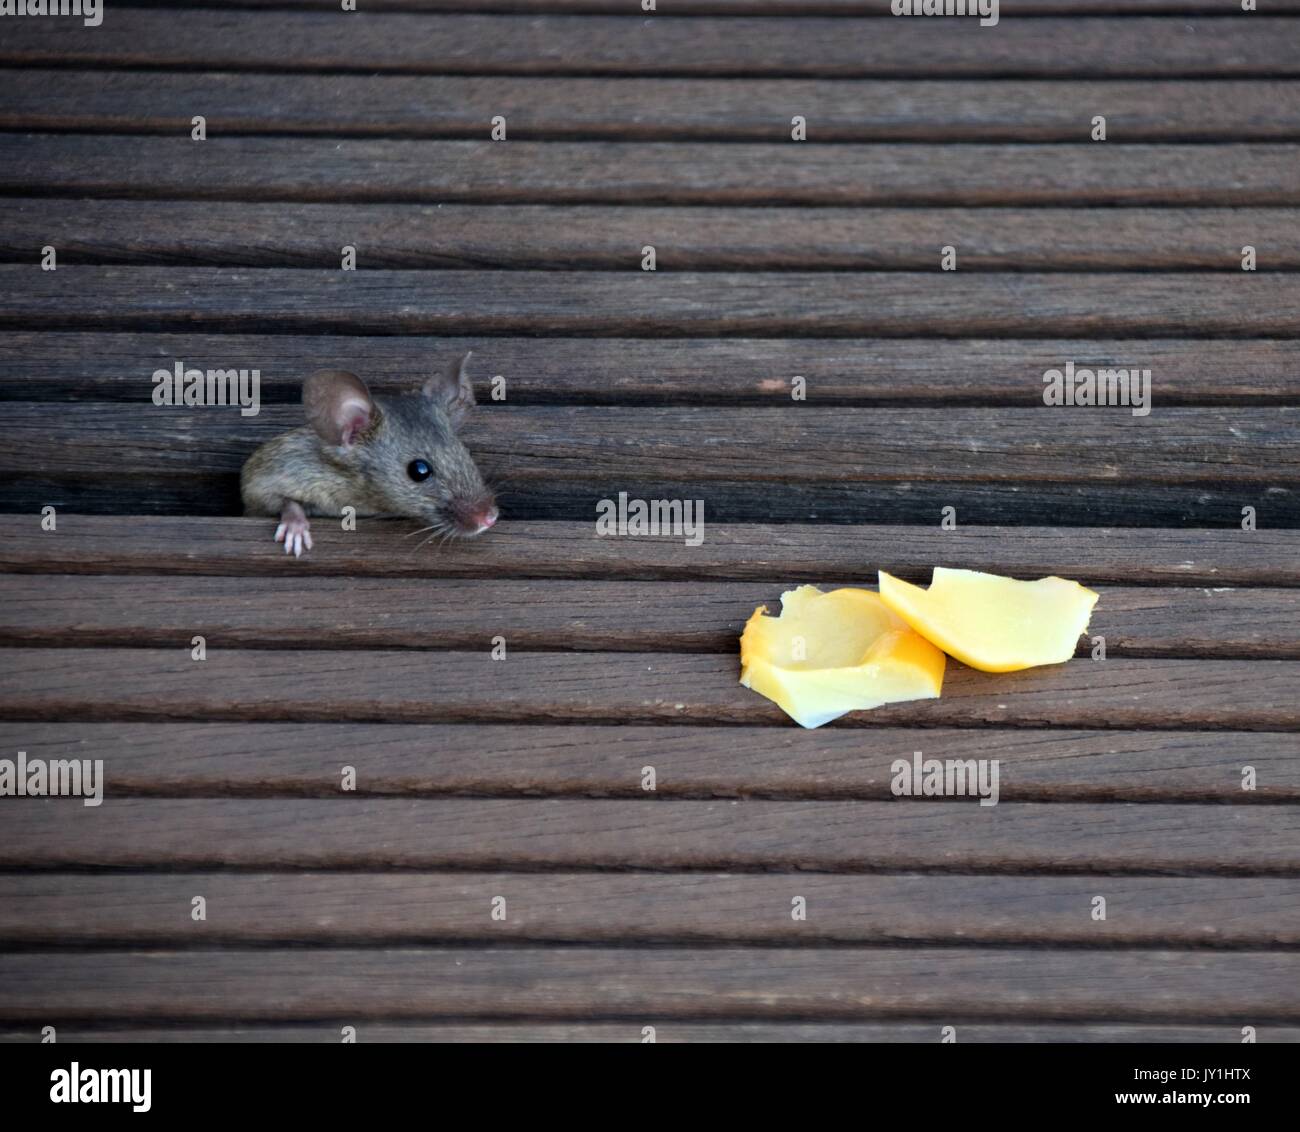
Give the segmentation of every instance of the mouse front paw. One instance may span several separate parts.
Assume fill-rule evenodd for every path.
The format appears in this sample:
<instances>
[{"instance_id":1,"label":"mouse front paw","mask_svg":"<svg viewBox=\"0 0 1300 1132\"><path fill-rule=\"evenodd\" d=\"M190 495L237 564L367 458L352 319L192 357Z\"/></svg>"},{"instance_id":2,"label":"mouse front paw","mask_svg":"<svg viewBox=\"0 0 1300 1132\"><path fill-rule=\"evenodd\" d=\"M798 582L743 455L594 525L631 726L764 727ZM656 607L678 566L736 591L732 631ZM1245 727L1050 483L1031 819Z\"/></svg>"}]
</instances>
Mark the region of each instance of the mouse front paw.
<instances>
[{"instance_id":1,"label":"mouse front paw","mask_svg":"<svg viewBox=\"0 0 1300 1132\"><path fill-rule=\"evenodd\" d=\"M287 503L282 510L280 523L275 532L274 540L278 543L283 542L286 554L293 553L295 557L300 557L304 549L310 550L313 546L309 521L302 507L295 503Z\"/></svg>"}]
</instances>

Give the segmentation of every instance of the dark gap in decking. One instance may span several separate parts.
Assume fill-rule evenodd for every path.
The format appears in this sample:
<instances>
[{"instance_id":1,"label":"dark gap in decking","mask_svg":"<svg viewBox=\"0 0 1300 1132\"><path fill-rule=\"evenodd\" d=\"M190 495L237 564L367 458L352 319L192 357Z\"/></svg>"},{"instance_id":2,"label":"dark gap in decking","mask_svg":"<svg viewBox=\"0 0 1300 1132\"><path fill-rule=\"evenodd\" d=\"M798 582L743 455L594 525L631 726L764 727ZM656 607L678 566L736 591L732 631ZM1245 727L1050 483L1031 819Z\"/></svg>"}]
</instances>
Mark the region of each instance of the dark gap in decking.
<instances>
[{"instance_id":1,"label":"dark gap in decking","mask_svg":"<svg viewBox=\"0 0 1300 1132\"><path fill-rule=\"evenodd\" d=\"M589 652L653 654L657 656L733 656L741 624L737 622L736 631L723 640L678 643L670 639L635 638L623 643L613 633L599 639L564 641L562 632L554 632L549 640L532 640L510 627L485 628L484 634L464 632L429 643L411 643L402 639L342 640L326 631L308 634L257 638L245 631L207 631L209 647L271 652L304 650L349 654L388 651L424 653L462 652L478 648L496 632L512 636L512 647L533 654L568 654ZM180 638L173 632L136 629L88 631L52 629L23 633L0 630L0 649L46 648L103 649L152 649L174 647ZM1197 646L1159 647L1131 647L1107 643L1107 657L1130 659L1271 661L1300 659L1300 644L1254 648L1221 647L1211 643ZM1082 643L1074 658L1088 658L1090 647Z\"/></svg>"},{"instance_id":2,"label":"dark gap in decking","mask_svg":"<svg viewBox=\"0 0 1300 1132\"><path fill-rule=\"evenodd\" d=\"M123 563L107 567L90 563L59 561L49 565L10 563L0 567L0 580L7 574L31 577L55 573L92 577L141 576L176 577L240 577L253 582L263 578L280 576L262 560L245 564L229 563L211 565ZM656 572L645 570L623 573L601 569L598 573L557 575L553 572L511 572L501 578L520 581L663 582L754 583L755 577L743 574ZM309 572L300 576L299 580L318 578L383 578L435 582L441 579L478 580L484 576L461 571L394 574L357 568L354 563L337 566L308 562ZM1089 576L1090 584L1158 589L1173 588L1203 588L1221 583L1195 574L1187 578L1152 578L1139 581L1093 571ZM1300 589L1300 581L1290 574L1230 581L1230 588L1249 590L1253 588ZM140 518L135 512L101 514L94 517ZM790 584L817 583L802 573ZM915 571L899 571L904 580L919 580ZM880 523L877 527L885 530L912 525ZM771 575L788 576L789 570L774 566ZM1095 528L1080 526L1066 529L1085 532ZM1235 659L1278 659L1255 656ZM1239 529L1225 524L1224 529ZM1036 529L1027 523L1024 529Z\"/></svg>"},{"instance_id":3,"label":"dark gap in decking","mask_svg":"<svg viewBox=\"0 0 1300 1132\"><path fill-rule=\"evenodd\" d=\"M959 207L975 213L980 210L1119 209L1226 209L1256 207L1240 201L1224 199L1174 200L1154 193L1126 202L1091 199L1088 195L1050 200L962 201L954 194L952 199L927 204L905 195L874 198L868 201L776 195L729 197L726 190L703 190L692 199L650 193L641 199L610 199L597 189L566 191L521 189L517 195L484 200L464 192L429 190L313 190L305 188L268 189L252 192L237 186L205 192L194 190L153 191L115 184L88 186L50 186L39 189L41 197L64 200L113 200L133 202L176 201L262 204L425 205L453 204L478 208L528 206L583 206L685 209L794 208L815 213L818 209L873 208L879 209L948 210ZM1281 209L1300 208L1300 180L1296 189L1281 200L1272 198L1257 207ZM30 199L36 189L26 185L0 185L0 200L12 198Z\"/></svg>"},{"instance_id":4,"label":"dark gap in decking","mask_svg":"<svg viewBox=\"0 0 1300 1132\"><path fill-rule=\"evenodd\" d=\"M390 322L370 321L365 315L349 319L347 328L339 328L339 318L328 316L316 318L285 317L266 320L255 315L243 316L177 314L163 317L138 317L110 313L75 316L53 313L47 316L0 316L0 328L15 331L72 332L82 330L113 330L144 333L174 333L186 330L235 334L290 335L402 337L435 334L440 331L427 323L409 328L394 328ZM867 332L859 326L841 331L806 329L797 325L779 325L768 330L748 324L726 329L681 325L650 334L642 327L641 337L655 341L709 337L716 339L860 339ZM547 328L540 319L532 325L514 324L494 329L490 321L471 323L457 317L458 327L445 333L489 338L529 336L536 338L571 338L578 334L594 339L627 338L627 329L615 326L578 330L570 326ZM1212 331L1199 333L1182 326L1154 325L1125 327L1124 335L1154 340L1249 341L1262 338L1287 341L1300 340L1300 330L1270 329L1266 335L1244 331L1240 334ZM923 340L983 339L1020 341L1024 328L973 333L968 327L930 333ZM1117 333L1113 327L1090 332L1072 329L1067 337L1083 341L1112 341ZM914 327L870 330L870 337L918 339Z\"/></svg>"},{"instance_id":5,"label":"dark gap in decking","mask_svg":"<svg viewBox=\"0 0 1300 1132\"><path fill-rule=\"evenodd\" d=\"M707 144L715 146L782 144L778 138L764 134L739 134L719 126L716 131L648 125L634 128L602 129L513 127L511 141L534 143ZM310 140L425 141L486 141L480 128L450 126L438 128L376 126L372 128L292 125L228 125L215 118L209 125L212 140L242 138ZM848 137L819 136L814 144L825 147L888 145L892 147L932 146L956 147L985 145L1076 146L1082 143L1076 138L1024 137L1027 131L1010 128L1003 134L991 129L976 136L959 137L898 135L867 131ZM1157 135L1139 131L1103 143L1110 147L1215 147L1240 144L1285 145L1300 143L1300 126L1286 131L1184 134L1164 132ZM185 122L172 125L137 123L122 125L84 121L68 123L33 121L0 124L0 135L39 134L89 136L172 137L188 145ZM0 66L0 82L5 70Z\"/></svg>"},{"instance_id":6,"label":"dark gap in decking","mask_svg":"<svg viewBox=\"0 0 1300 1132\"><path fill-rule=\"evenodd\" d=\"M513 1013L467 1014L462 1012L413 1014L388 1012L283 1016L279 1018L241 1014L132 1014L113 1017L42 1013L40 1019L0 1017L0 1034L23 1032L36 1042L40 1026L112 1035L164 1029L177 1034L220 1028L237 1033L249 1031L293 1031L308 1027L330 1028L329 1043L337 1043L339 1028L363 1022L368 1026L400 1028L476 1026L577 1026L627 1025L629 1042L640 1042L644 1025L741 1026L748 1030L777 1029L788 1026L816 1026L832 1033L859 1026L953 1025L958 1028L1014 1027L1020 1036L1046 1027L1063 1026L1086 1032L1092 1026L1119 1031L1146 1026L1225 1028L1222 1040L1226 1051L1241 1040L1242 1011L1219 1014L1139 1013L1116 1018L1115 1012L1083 1015L1053 1009L1041 1014L1000 1012L979 1015L936 1008L931 1014L917 1013L914 1008L848 1015L841 1011L830 1017L793 1009L778 1013L742 1014L733 1011L666 1013L661 1009L623 1013L604 1011L593 1013ZM1290 1015L1262 1015L1251 1009L1249 1025L1292 1030L1300 1020ZM1180 1047L1170 1045L1170 1061Z\"/></svg>"},{"instance_id":7,"label":"dark gap in decking","mask_svg":"<svg viewBox=\"0 0 1300 1132\"><path fill-rule=\"evenodd\" d=\"M427 801L440 800L468 801L485 800L542 801L548 800L639 801L648 804L670 804L676 801L803 802L888 802L904 805L975 805L971 799L935 798L895 798L884 785L877 791L786 788L772 789L745 788L732 791L663 787L649 797L637 786L625 790L569 789L559 787L499 789L396 789L360 788L348 792L348 799ZM999 791L999 803L1067 805L1085 804L1163 805L1284 806L1300 804L1300 792L1292 790L1274 795L1238 790L1164 792L1168 787L1143 790L1078 787L1031 789L1003 787ZM176 786L114 788L103 795L107 801L126 799L174 800L289 799L341 800L338 788L287 783L274 785Z\"/></svg>"},{"instance_id":8,"label":"dark gap in decking","mask_svg":"<svg viewBox=\"0 0 1300 1132\"><path fill-rule=\"evenodd\" d=\"M507 0L459 0L455 3L428 6L397 0L366 0L364 12L412 15L499 15L523 18L551 15L605 17L622 15L631 20L651 17L652 13L629 12L627 5L610 0L601 7L575 6L560 0L548 5L511 3ZM704 6L653 14L654 18L723 20L730 19L793 19L803 17L822 19L890 19L893 14L880 11L879 6L866 3L854 7L820 4L815 0L787 1L775 9L762 0L745 7L730 4L720 9ZM1237 19L1237 13L1207 8L1203 4L1171 2L1161 9L1144 11L1080 2L1073 6L1026 12L1018 10L1011 17L1017 21L1033 19L1103 18L1109 20L1142 19ZM222 14L275 12L294 14L321 11L302 3L236 0L229 3L167 0L114 0L114 8L183 11L209 11ZM1283 16L1300 12L1300 5L1271 1L1267 15Z\"/></svg>"},{"instance_id":9,"label":"dark gap in decking","mask_svg":"<svg viewBox=\"0 0 1300 1132\"><path fill-rule=\"evenodd\" d=\"M339 951L448 950L469 947L485 952L576 947L615 951L646 951L688 948L703 952L727 950L761 951L797 949L801 951L898 950L1022 951L1028 948L1089 952L1185 951L1223 953L1300 953L1300 943L1268 940L1219 941L1176 936L1145 940L1064 940L1048 935L973 940L959 936L924 938L849 939L819 938L812 927L805 938L774 934L770 939L686 934L586 938L538 935L491 938L487 935L449 936L417 933L370 937L347 936L336 942L323 942L313 937L285 937L267 941L225 935L203 928L203 940L173 936L126 937L76 941L23 942L0 935L0 954L86 954L100 951L237 952L295 951L304 954Z\"/></svg>"},{"instance_id":10,"label":"dark gap in decking","mask_svg":"<svg viewBox=\"0 0 1300 1132\"><path fill-rule=\"evenodd\" d=\"M372 271L408 271L434 274L470 270L483 273L558 271L624 275L639 270L636 266L617 267L605 255L579 260L539 255L529 262L503 263L486 258L446 255L417 264L410 256L366 255L367 266L356 268L357 275ZM119 254L93 255L59 250L59 266L166 267L253 270L339 271L337 259L321 258L319 263L303 263L303 256L277 252L254 259L219 258L212 254L145 252L133 257ZM775 253L770 261L753 260L744 264L695 262L683 267L657 267L654 275L763 273L768 274L930 274L943 278L953 273L916 263L866 264L854 268L839 264L820 264L814 259L792 264L786 253ZM1220 274L1233 277L1244 274L1239 267L1201 264L1073 265L1066 263L962 268L962 277L1021 275L1141 275ZM0 249L0 264L34 265L34 250L4 245ZM1251 276L1289 276L1300 272L1300 262L1256 269ZM639 336L620 332L617 337L631 338ZM1230 337L1219 333L1208 337ZM1179 337L1198 337L1189 333Z\"/></svg>"},{"instance_id":11,"label":"dark gap in decking","mask_svg":"<svg viewBox=\"0 0 1300 1132\"><path fill-rule=\"evenodd\" d=\"M62 865L4 866L3 874L34 876L133 874L143 876L248 874L294 875L326 872L374 874L429 873L450 874L495 872L516 874L653 875L664 876L709 874L819 876L890 876L894 875L996 877L1182 878L1193 879L1233 878L1300 879L1300 869L1292 867L1226 867L1212 868L1161 867L1137 864L1119 867L1082 863L1074 867L1061 864L963 867L916 863L876 868L868 865L812 866L789 862L763 864L705 861L669 866L633 865L599 865L565 862L538 864L507 858L495 861L420 863L378 866L371 862L358 864L349 860L292 865L274 862L256 862L247 864L186 862L173 865Z\"/></svg>"},{"instance_id":12,"label":"dark gap in decking","mask_svg":"<svg viewBox=\"0 0 1300 1132\"><path fill-rule=\"evenodd\" d=\"M477 708L464 708L427 715L387 706L344 712L307 708L262 708L250 711L233 704L224 711L199 710L103 707L78 704L72 720L68 708L47 712L32 712L28 707L14 712L0 705L0 720L4 723L283 723L523 724L532 727L543 724L597 725L604 727L743 728L789 728L787 719L712 720L696 715L677 714L639 715L628 720L627 707L574 712L561 707L550 710L508 710L486 714ZM1266 720L1255 728L1239 719L1220 723L1210 720L1153 720L1143 724L1091 721L1087 730L1182 732L1263 732L1287 734L1300 731L1300 716L1284 725ZM1079 720L1064 723L1036 720L924 721L908 725L919 730L942 729L983 730L1010 733L1038 730L1080 730ZM880 724L851 722L844 728L866 732L877 727L898 727L898 722Z\"/></svg>"},{"instance_id":13,"label":"dark gap in decking","mask_svg":"<svg viewBox=\"0 0 1300 1132\"><path fill-rule=\"evenodd\" d=\"M378 65L350 65L337 61L324 65L285 58L273 65L261 62L246 63L230 58L194 63L156 63L136 58L117 60L73 54L70 58L7 59L0 44L0 70L119 71L191 74L197 72L270 75L466 78L591 79L664 79L723 81L799 80L811 82L913 81L1136 82L1293 82L1300 78L1300 69L1225 72L1194 67L1163 68L1155 75L1104 73L1069 63L1046 75L1041 67L1015 63L985 70L939 70L933 65L909 69L821 70L805 68L792 69L759 65L757 69L724 69L629 66L611 67L522 66L508 61L495 65L469 61L462 65L410 63ZM217 9L221 15L231 15L232 8ZM1174 23L1181 17L1167 17Z\"/></svg>"}]
</instances>

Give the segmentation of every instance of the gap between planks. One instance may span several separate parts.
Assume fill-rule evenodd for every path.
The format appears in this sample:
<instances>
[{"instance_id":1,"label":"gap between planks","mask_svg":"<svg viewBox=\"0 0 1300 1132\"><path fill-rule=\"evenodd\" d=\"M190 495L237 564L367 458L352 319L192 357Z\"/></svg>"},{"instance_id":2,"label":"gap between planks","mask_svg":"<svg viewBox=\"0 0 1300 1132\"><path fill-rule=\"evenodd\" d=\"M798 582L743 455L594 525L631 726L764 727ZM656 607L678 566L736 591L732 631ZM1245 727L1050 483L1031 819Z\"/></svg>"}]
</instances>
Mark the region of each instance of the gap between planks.
<instances>
[{"instance_id":1,"label":"gap between planks","mask_svg":"<svg viewBox=\"0 0 1300 1132\"><path fill-rule=\"evenodd\" d=\"M764 1043L814 1042L935 1044L945 1037L940 1023L895 1021L878 1023L698 1021L660 1019L655 1026L656 1043ZM483 1022L446 1020L422 1024L373 1018L359 1033L360 1040L371 1042L436 1043L645 1043L646 1035L641 1019L592 1023L529 1021ZM1242 1028L1231 1023L1166 1025L1086 1023L988 1023L959 1017L944 1024L960 1024L960 1040L965 1043L1241 1043ZM309 1026L290 1024L198 1026L192 1024L161 1027L143 1022L132 1028L113 1023L90 1027L51 1017L63 1042L123 1043L186 1042L339 1043L342 1024ZM1272 1025L1255 1028L1259 1042L1300 1043L1300 1027ZM36 1024L27 1029L0 1028L0 1043L31 1043L40 1039Z\"/></svg>"}]
</instances>

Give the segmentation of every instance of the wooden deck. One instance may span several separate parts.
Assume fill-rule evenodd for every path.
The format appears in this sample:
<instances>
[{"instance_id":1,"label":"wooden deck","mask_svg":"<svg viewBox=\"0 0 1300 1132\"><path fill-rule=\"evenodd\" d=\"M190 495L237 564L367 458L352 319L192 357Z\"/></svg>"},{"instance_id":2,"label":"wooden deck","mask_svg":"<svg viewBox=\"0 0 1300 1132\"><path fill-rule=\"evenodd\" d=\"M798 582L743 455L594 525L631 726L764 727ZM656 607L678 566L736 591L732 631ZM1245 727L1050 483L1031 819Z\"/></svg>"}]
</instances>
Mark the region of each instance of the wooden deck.
<instances>
[{"instance_id":1,"label":"wooden deck","mask_svg":"<svg viewBox=\"0 0 1300 1132\"><path fill-rule=\"evenodd\" d=\"M1300 1040L1300 0L1274 0L1249 16L1228 0L1002 0L1000 24L888 16L886 0L663 0L652 17L631 0L377 0L350 14L322 0L109 6L97 29L73 19L7 20L0 30L0 410L0 759L103 759L105 800L0 798L0 1040L243 1040L453 1040L787 1040L961 1041L1117 1042ZM810 733L737 683L739 626L792 582L871 585L879 568L922 582L936 563L1031 577L1057 573L1095 587L1106 658L994 677L951 663L941 699L855 714ZM418 548L409 523L362 520L354 533L317 519L311 554L286 560L264 520L238 518L238 468L258 443L299 422L302 377L343 367L392 392L470 347L481 401L466 442L502 492L503 522L476 541ZM920 749L927 757L1000 760L1001 801L893 798L891 763ZM263 409L155 407L151 373L175 363L261 369ZM1153 410L1043 406L1042 373L1066 364L1151 368ZM705 540L596 537L595 505L618 496L704 500ZM1093 115L1106 115L1109 141L1089 140Z\"/></svg>"}]
</instances>

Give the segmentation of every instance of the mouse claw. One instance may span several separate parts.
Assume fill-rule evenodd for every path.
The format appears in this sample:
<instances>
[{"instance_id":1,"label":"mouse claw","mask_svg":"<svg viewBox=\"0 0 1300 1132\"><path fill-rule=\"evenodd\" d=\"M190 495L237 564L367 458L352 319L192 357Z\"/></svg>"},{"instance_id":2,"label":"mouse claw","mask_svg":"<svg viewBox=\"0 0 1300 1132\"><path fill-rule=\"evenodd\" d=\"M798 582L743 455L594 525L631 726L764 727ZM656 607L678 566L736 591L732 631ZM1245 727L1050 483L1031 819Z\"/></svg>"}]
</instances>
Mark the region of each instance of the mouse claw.
<instances>
[{"instance_id":1,"label":"mouse claw","mask_svg":"<svg viewBox=\"0 0 1300 1132\"><path fill-rule=\"evenodd\" d=\"M304 550L311 550L313 543L310 532L310 523L301 507L294 502L286 505L282 515L282 520L275 531L274 542L283 544L285 554L300 558Z\"/></svg>"}]
</instances>

